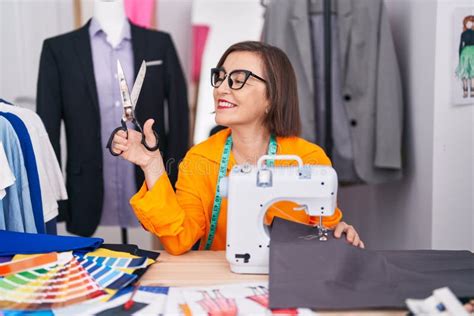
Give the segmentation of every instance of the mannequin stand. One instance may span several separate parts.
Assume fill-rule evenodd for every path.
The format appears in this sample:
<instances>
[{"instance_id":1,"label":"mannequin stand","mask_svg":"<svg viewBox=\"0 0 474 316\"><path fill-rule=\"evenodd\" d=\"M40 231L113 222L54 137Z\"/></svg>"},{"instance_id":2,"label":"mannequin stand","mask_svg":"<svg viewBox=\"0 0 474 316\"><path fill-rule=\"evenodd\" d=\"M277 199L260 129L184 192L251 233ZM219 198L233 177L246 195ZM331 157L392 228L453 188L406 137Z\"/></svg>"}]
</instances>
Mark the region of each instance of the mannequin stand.
<instances>
[{"instance_id":1,"label":"mannequin stand","mask_svg":"<svg viewBox=\"0 0 474 316\"><path fill-rule=\"evenodd\" d=\"M127 228L122 227L121 230L121 236L122 244L128 244L128 232Z\"/></svg>"}]
</instances>

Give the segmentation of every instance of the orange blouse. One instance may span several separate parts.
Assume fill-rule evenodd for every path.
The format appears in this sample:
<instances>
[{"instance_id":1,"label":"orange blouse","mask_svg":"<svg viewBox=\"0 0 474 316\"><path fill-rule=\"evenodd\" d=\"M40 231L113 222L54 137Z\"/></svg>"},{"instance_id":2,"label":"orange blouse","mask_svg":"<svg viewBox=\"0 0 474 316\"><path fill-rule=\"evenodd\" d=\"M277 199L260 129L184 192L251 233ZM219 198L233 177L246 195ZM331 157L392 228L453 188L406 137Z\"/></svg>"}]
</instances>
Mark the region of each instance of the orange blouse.
<instances>
[{"instance_id":1,"label":"orange blouse","mask_svg":"<svg viewBox=\"0 0 474 316\"><path fill-rule=\"evenodd\" d=\"M189 150L179 167L179 172L175 193L165 172L149 191L145 182L140 190L130 200L131 205L139 220L146 229L159 237L167 252L174 255L182 254L190 250L195 243L200 240L200 250L204 247L209 231L213 205L221 157L226 140L230 133L230 129L224 129ZM277 137L277 154L292 154L300 156L305 164L331 165L330 160L320 147L297 137ZM270 222L276 216L300 222L309 223L310 217L303 211L292 211L296 204L292 202L285 201L274 204L267 212L266 221ZM227 221L227 199L223 199L215 235L211 250L225 250ZM342 218L341 210L337 209L333 216L324 218L323 222L326 227L334 227ZM236 164L231 152L227 172ZM282 161L275 161L275 166L279 165Z\"/></svg>"}]
</instances>

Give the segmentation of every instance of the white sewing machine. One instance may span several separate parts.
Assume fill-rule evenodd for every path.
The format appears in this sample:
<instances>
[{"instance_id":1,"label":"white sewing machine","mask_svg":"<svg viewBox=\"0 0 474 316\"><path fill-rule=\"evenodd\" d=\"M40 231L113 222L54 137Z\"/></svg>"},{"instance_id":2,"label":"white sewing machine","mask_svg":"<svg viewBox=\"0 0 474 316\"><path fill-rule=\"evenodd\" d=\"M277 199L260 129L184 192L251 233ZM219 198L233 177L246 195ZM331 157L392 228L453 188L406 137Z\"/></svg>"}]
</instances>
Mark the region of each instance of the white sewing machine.
<instances>
[{"instance_id":1,"label":"white sewing machine","mask_svg":"<svg viewBox=\"0 0 474 316\"><path fill-rule=\"evenodd\" d=\"M329 166L303 165L302 159L298 156L292 155L281 155L271 156L265 155L260 158L256 166L248 165L235 165L227 177L222 179L220 183L220 191L222 196L228 198L227 235L226 257L233 272L238 273L261 274L268 274L269 264L269 245L270 241L268 228L264 223L264 219L267 209L277 201L292 201L300 205L294 210L304 210L308 215L320 217L320 240L326 240L327 232L322 225L322 216L332 216L335 210L338 182L335 170ZM267 159L280 160L294 160L298 161L298 166L278 167L267 167L264 163Z\"/></svg>"}]
</instances>

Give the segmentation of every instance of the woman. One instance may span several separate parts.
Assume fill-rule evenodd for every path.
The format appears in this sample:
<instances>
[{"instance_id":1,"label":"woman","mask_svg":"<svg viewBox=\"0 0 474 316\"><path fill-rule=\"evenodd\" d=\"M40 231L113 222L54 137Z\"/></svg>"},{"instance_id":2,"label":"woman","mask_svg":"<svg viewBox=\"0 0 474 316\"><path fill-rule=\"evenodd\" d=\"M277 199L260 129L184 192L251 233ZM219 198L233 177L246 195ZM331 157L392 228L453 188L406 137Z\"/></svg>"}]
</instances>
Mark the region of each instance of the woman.
<instances>
[{"instance_id":1,"label":"woman","mask_svg":"<svg viewBox=\"0 0 474 316\"><path fill-rule=\"evenodd\" d=\"M141 144L141 134L129 130L129 139L123 131L115 136L112 149L126 159L141 167L145 175L145 182L140 190L130 201L139 220L145 228L159 237L166 250L172 254L181 254L191 249L194 244L200 240L200 249L224 250L226 238L227 202L224 198L221 203L216 188L218 178L230 170L234 164L256 163L259 157L265 154L294 154L300 156L305 164L315 164L330 165L330 161L321 148L298 137L300 129L296 82L294 71L286 55L278 48L259 42L242 42L231 46L221 58L216 68L211 70L211 83L214 88L215 114L216 124L229 127L190 149L181 164L175 193L166 174L164 162L159 152L149 152ZM363 244L354 228L341 221L342 213L337 208L335 214L323 220L325 227L333 227L336 239L346 234L346 240L355 246L363 248ZM303 212L291 211L296 204L288 202L278 202L267 211L266 221L271 222L273 215L308 224L313 220ZM153 120L148 120L143 127L148 145L157 143L152 131ZM217 219L216 226L211 225L213 211Z\"/></svg>"}]
</instances>

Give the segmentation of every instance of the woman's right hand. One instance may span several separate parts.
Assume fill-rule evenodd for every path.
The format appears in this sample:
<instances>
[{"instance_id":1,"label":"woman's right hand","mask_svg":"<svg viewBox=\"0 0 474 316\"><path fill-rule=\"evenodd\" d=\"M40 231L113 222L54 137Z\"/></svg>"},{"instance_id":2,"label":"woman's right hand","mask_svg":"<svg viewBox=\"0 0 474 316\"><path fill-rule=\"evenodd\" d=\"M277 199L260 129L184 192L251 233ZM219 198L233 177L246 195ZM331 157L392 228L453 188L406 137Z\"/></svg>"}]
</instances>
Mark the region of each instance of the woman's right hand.
<instances>
[{"instance_id":1,"label":"woman's right hand","mask_svg":"<svg viewBox=\"0 0 474 316\"><path fill-rule=\"evenodd\" d=\"M159 177L163 174L165 170L163 160L159 150L154 151L150 151L145 148L141 142L142 140L142 134L132 129L128 129L128 140L126 131L121 130L116 133L112 141L111 149L116 153L122 152L120 156L129 161L141 167L144 172L148 188L151 188ZM158 142L153 132L152 128L154 121L153 119L148 119L145 123L143 127L146 142L148 146L153 147Z\"/></svg>"}]
</instances>

